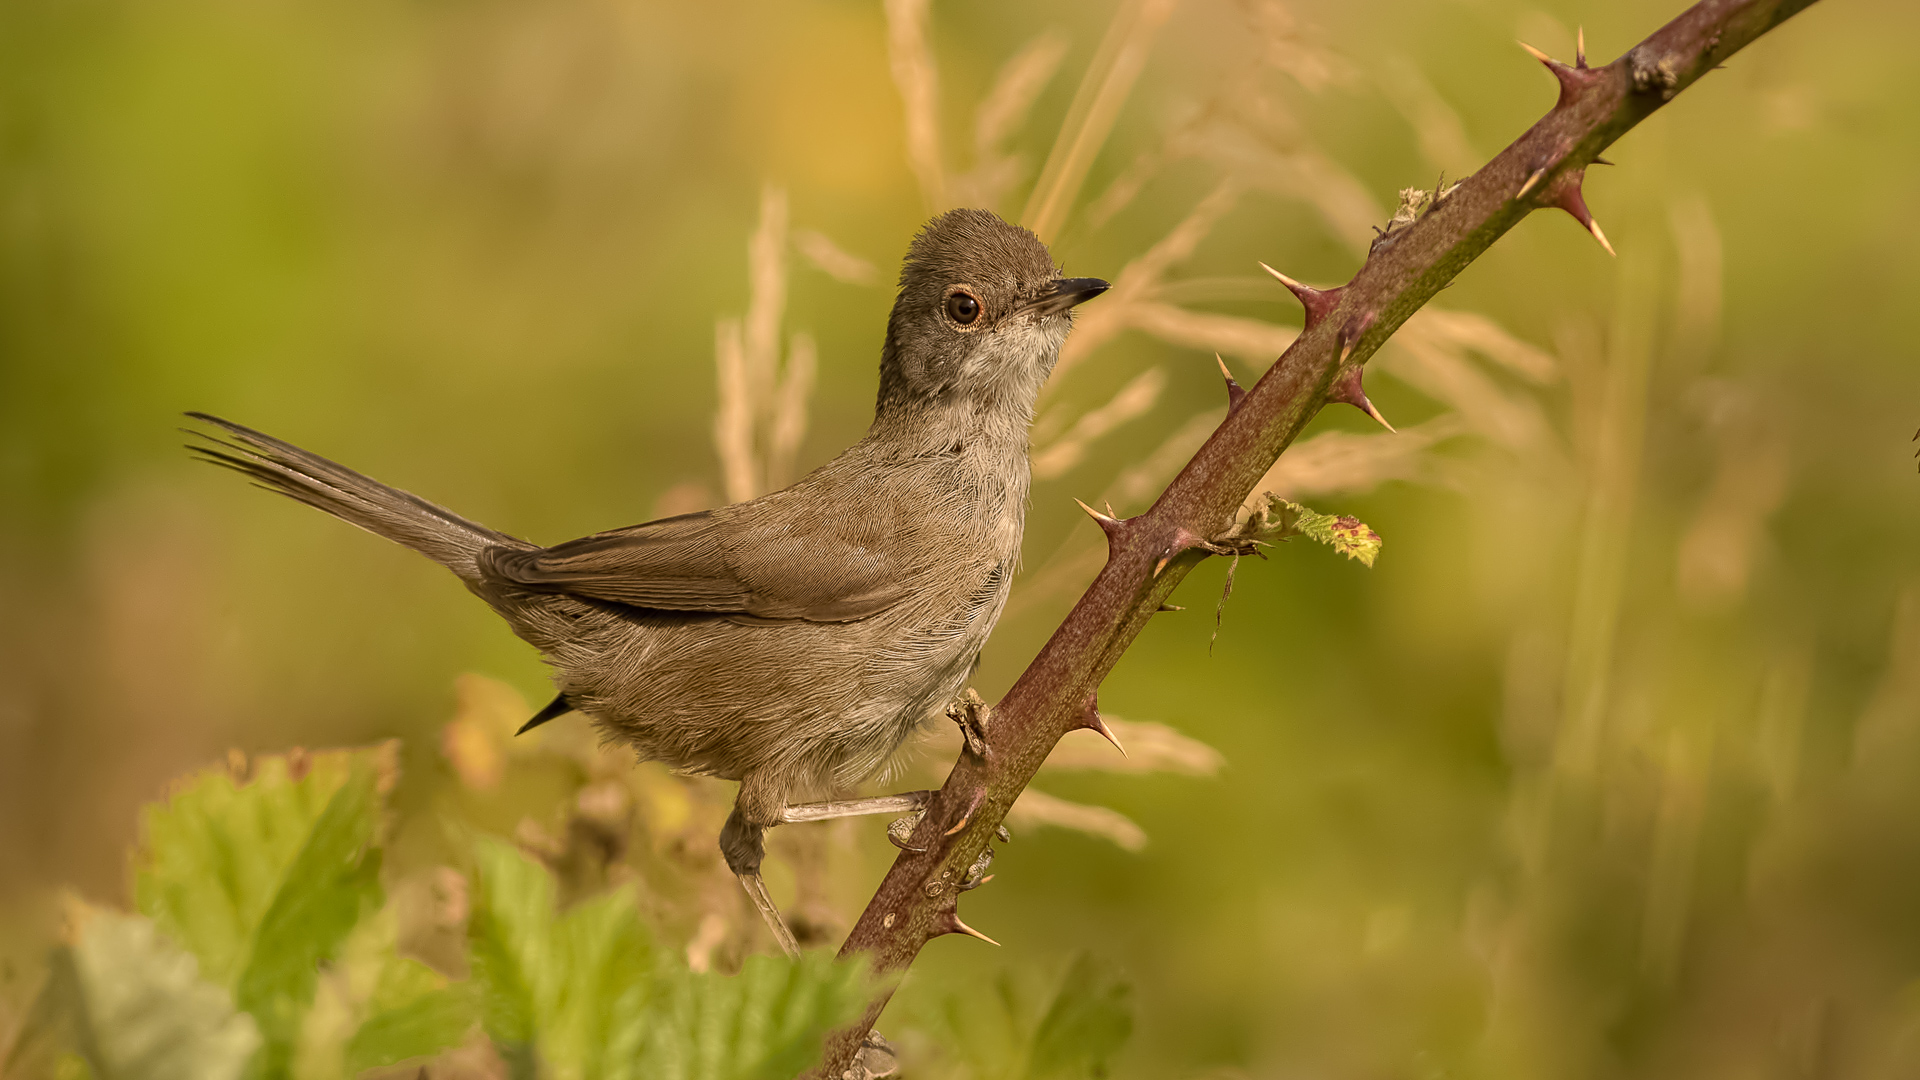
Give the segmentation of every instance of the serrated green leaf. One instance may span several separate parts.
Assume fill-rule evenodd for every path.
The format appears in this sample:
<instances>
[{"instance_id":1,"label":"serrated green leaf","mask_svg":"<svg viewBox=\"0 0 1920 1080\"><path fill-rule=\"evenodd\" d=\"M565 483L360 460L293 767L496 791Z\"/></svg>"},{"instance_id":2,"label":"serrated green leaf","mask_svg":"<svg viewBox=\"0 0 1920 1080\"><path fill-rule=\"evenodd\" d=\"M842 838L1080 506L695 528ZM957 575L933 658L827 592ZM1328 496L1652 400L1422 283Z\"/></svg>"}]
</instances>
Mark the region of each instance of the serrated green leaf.
<instances>
[{"instance_id":1,"label":"serrated green leaf","mask_svg":"<svg viewBox=\"0 0 1920 1080\"><path fill-rule=\"evenodd\" d=\"M262 1041L254 1020L236 1008L227 990L202 978L196 958L163 936L149 918L98 910L84 912L77 941L57 952L48 991L53 1008L61 1012L89 1074L99 1080L233 1080L240 1076Z\"/></svg>"},{"instance_id":2,"label":"serrated green leaf","mask_svg":"<svg viewBox=\"0 0 1920 1080\"><path fill-rule=\"evenodd\" d=\"M376 778L370 762L355 761L347 780L338 788L287 871L271 905L263 915L235 992L236 1001L259 1021L266 1042L263 1075L278 1076L288 1067L302 1016L312 1002L320 963L331 958L361 917L380 906L379 851L372 846L377 816Z\"/></svg>"},{"instance_id":3,"label":"serrated green leaf","mask_svg":"<svg viewBox=\"0 0 1920 1080\"><path fill-rule=\"evenodd\" d=\"M474 978L487 1031L518 1077L537 1075L545 1080L785 1080L817 1060L827 1031L856 1017L868 998L868 982L860 965L840 964L821 954L796 961L764 956L751 958L738 976L689 973L676 953L654 950L630 891L616 890L555 915L553 879L547 870L506 843L482 838L476 845L477 884L469 928Z\"/></svg>"},{"instance_id":4,"label":"serrated green leaf","mask_svg":"<svg viewBox=\"0 0 1920 1080\"><path fill-rule=\"evenodd\" d=\"M166 801L142 808L141 846L135 856L134 890L137 908L196 957L206 978L233 988L248 961L256 931L319 818L351 772L352 752L312 754L303 776L295 780L285 755L258 758L251 781L237 784L225 768L208 769L180 783Z\"/></svg>"},{"instance_id":5,"label":"serrated green leaf","mask_svg":"<svg viewBox=\"0 0 1920 1080\"><path fill-rule=\"evenodd\" d=\"M670 989L663 993L655 1032L637 1076L667 1080L786 1080L818 1061L827 1031L855 1020L872 994L871 981L858 963L842 963L823 953L806 955L797 960L764 955L750 957L736 976L678 971L669 977Z\"/></svg>"},{"instance_id":6,"label":"serrated green leaf","mask_svg":"<svg viewBox=\"0 0 1920 1080\"><path fill-rule=\"evenodd\" d=\"M345 1047L344 1061L347 1075L353 1076L366 1069L395 1064L411 1058L427 1057L460 1043L472 1026L475 1016L474 1002L467 986L459 985L432 989L375 1011L357 1029Z\"/></svg>"},{"instance_id":7,"label":"serrated green leaf","mask_svg":"<svg viewBox=\"0 0 1920 1080\"><path fill-rule=\"evenodd\" d=\"M1327 515L1269 493L1263 493L1249 517L1235 530L1235 537L1266 543L1273 543L1296 536L1302 536L1327 545L1370 568L1381 551L1383 540L1377 533L1354 517Z\"/></svg>"},{"instance_id":8,"label":"serrated green leaf","mask_svg":"<svg viewBox=\"0 0 1920 1080\"><path fill-rule=\"evenodd\" d=\"M1035 1032L1025 1075L1026 1080L1075 1079L1104 1076L1106 1062L1125 1043L1132 1030L1131 987L1090 954L1081 954L1069 970L1056 997Z\"/></svg>"}]
</instances>

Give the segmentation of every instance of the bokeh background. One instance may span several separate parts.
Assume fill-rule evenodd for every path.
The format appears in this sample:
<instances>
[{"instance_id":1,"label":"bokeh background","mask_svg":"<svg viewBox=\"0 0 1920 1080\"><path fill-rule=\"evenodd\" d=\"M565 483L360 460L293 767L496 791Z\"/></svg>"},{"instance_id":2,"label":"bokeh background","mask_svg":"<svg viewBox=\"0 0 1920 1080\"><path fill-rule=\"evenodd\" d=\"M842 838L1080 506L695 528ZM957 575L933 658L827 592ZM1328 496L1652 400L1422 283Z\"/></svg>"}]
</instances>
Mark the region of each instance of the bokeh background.
<instances>
[{"instance_id":1,"label":"bokeh background","mask_svg":"<svg viewBox=\"0 0 1920 1080\"><path fill-rule=\"evenodd\" d=\"M16 1027L57 929L57 890L123 903L137 811L176 776L227 754L404 739L395 879L456 861L444 822L459 817L539 846L582 810L588 776L526 760L503 782L446 730L495 732L547 695L538 658L423 559L188 461L178 414L201 408L265 429L506 530L547 542L727 500L731 483L716 445L716 348L791 371L818 357L793 464L817 465L864 431L896 259L931 210L967 201L1033 220L1032 191L1051 192L1049 240L1066 269L1123 285L1085 310L1074 353L1043 401L1024 573L977 681L990 701L1011 682L1097 568L1098 539L1069 497L1140 510L1222 405L1214 351L1251 380L1300 320L1256 258L1314 284L1344 281L1405 189L1468 173L1552 105L1554 85L1513 39L1571 57L1576 27L1605 62L1680 10L1664 2L980 3L781 2L699 5L610 0L412 2L20 0L0 10L0 999ZM1239 566L1214 639L1225 562L1202 567L1106 682L1101 704L1173 748L1125 772L1078 740L966 914L1005 948L949 937L929 946L883 1024L922 1075L965 1075L971 1010L1036 992L1087 951L1131 980L1136 1022L1117 1077L1893 1077L1920 1073L1920 498L1910 439L1920 422L1915 183L1920 173L1920 8L1887 0L1828 0L1789 22L1623 139L1586 184L1618 259L1557 212L1524 221L1374 362L1368 389L1402 436L1338 406L1318 419L1270 485L1325 511L1357 514L1387 539L1373 570L1298 542ZM626 765L633 850L616 874L661 897L662 929L725 956L768 946L714 870L710 844L730 788ZM890 854L873 821L779 839L775 883L828 943L849 925ZM1047 160L1064 132L1088 137L1084 182ZM911 777L935 778L952 737L939 731Z\"/></svg>"}]
</instances>

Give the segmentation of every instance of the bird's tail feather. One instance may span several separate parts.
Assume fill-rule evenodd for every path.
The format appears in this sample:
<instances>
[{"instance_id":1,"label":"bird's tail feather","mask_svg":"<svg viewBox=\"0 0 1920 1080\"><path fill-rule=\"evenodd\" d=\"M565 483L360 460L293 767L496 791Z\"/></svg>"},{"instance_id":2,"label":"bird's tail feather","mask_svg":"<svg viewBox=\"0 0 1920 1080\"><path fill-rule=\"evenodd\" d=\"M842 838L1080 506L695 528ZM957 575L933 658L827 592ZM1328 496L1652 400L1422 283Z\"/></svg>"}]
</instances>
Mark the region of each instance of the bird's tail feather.
<instances>
[{"instance_id":1,"label":"bird's tail feather","mask_svg":"<svg viewBox=\"0 0 1920 1080\"><path fill-rule=\"evenodd\" d=\"M188 432L205 441L188 447L206 461L243 473L259 485L326 512L366 530L426 555L472 584L480 579L475 557L484 549L497 545L520 548L533 546L465 519L441 507L260 432L205 413L191 412L189 418L220 428L226 439L195 431Z\"/></svg>"}]
</instances>

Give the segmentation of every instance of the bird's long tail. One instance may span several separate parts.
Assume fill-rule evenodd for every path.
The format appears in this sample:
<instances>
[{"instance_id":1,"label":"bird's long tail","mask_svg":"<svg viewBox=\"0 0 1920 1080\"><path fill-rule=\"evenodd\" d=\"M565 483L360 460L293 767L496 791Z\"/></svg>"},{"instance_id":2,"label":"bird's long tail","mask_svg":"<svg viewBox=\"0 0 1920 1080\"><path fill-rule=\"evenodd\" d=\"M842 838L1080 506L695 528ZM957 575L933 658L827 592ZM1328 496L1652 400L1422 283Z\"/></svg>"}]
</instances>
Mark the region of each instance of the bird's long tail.
<instances>
[{"instance_id":1,"label":"bird's long tail","mask_svg":"<svg viewBox=\"0 0 1920 1080\"><path fill-rule=\"evenodd\" d=\"M259 486L290 497L420 553L445 566L471 585L481 580L475 559L482 550L499 544L519 549L533 545L467 520L443 508L265 434L205 413L191 412L189 418L220 428L226 439L191 431L205 441L189 447L203 459L246 475Z\"/></svg>"}]
</instances>

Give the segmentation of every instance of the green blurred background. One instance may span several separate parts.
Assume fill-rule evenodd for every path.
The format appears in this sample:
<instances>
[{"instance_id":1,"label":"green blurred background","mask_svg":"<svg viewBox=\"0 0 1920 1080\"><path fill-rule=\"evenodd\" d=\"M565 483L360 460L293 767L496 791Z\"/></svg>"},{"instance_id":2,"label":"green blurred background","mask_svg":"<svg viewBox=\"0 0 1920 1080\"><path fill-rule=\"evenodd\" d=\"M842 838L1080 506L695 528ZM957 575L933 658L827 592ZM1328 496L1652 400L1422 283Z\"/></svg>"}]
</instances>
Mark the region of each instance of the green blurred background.
<instances>
[{"instance_id":1,"label":"green blurred background","mask_svg":"<svg viewBox=\"0 0 1920 1080\"><path fill-rule=\"evenodd\" d=\"M1082 770L1042 777L1050 795L1118 809L1151 837L1141 852L1065 828L1018 835L965 913L1006 948L944 938L926 950L883 1028L903 1033L1003 970L1033 980L1091 949L1135 982L1136 1031L1117 1076L1908 1076L1920 1074L1920 487L1910 452L1920 399L1908 300L1920 286L1914 194L1920 171L1920 6L1830 0L1789 22L1623 139L1586 184L1617 261L1557 212L1531 217L1463 275L1437 306L1490 319L1444 345L1383 351L1368 390L1410 441L1390 446L1349 408L1314 421L1327 464L1287 489L1318 509L1359 515L1387 539L1373 571L1298 543L1238 567L1217 642L1208 644L1226 565L1203 566L1101 689L1112 713L1171 725L1225 755L1213 777ZM510 532L549 542L724 498L713 438L715 322L748 309L748 244L767 184L786 191L794 235L785 326L818 340L820 370L799 465L819 464L864 431L894 265L931 207L912 169L880 1L693 5L614 0L408 2L20 0L0 8L0 942L7 1000L30 997L63 887L121 903L136 811L177 775L227 753L405 739L402 815L442 813L457 780L438 750L460 674L477 671L544 701L542 665L498 620L425 560L188 461L175 426L194 408L257 426ZM1123 325L1129 302L1297 327L1298 306L1258 276L1256 258L1315 284L1345 280L1403 189L1470 172L1553 104L1553 83L1513 42L1610 60L1680 10L1677 2L1186 3L1172 10L1052 249L1071 273L1116 278L1228 180L1212 226L1146 290L1104 297L1107 339L1048 391L1047 440L1157 367L1152 403L1035 484L1023 579L977 680L990 701L1013 680L1090 577L1097 540L1069 496L1145 507L1128 475L1222 398L1207 336ZM1119 7L942 0L930 10L942 157L954 177L975 165L974 113L1004 62L1047 33L1065 52L1007 147L1015 169L995 208L1014 218ZM888 862L878 822L848 832L825 922L844 929ZM805 231L878 268L866 283L838 281L798 253ZM499 827L557 798L516 788Z\"/></svg>"}]
</instances>

